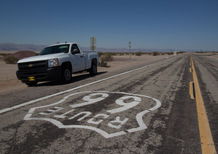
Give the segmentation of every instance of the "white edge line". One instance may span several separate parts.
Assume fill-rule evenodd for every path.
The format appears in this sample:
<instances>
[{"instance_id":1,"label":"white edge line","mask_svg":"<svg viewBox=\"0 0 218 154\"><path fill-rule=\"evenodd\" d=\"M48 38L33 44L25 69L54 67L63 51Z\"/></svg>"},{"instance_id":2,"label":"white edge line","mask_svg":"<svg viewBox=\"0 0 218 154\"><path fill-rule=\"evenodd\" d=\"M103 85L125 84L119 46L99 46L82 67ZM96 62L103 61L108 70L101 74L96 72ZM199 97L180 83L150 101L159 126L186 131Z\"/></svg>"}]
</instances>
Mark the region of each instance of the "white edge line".
<instances>
[{"instance_id":1,"label":"white edge line","mask_svg":"<svg viewBox=\"0 0 218 154\"><path fill-rule=\"evenodd\" d=\"M85 87L101 82L107 80L123 75L136 71L140 70L152 65L157 64L155 63L151 63L153 64L149 64L139 68L128 71L118 74L102 79L89 83L73 88L60 92L46 96L33 100L17 105L7 108L3 109L0 110L0 114L1 114L17 109L28 105L33 104L40 101L56 96L69 92Z\"/></svg>"}]
</instances>

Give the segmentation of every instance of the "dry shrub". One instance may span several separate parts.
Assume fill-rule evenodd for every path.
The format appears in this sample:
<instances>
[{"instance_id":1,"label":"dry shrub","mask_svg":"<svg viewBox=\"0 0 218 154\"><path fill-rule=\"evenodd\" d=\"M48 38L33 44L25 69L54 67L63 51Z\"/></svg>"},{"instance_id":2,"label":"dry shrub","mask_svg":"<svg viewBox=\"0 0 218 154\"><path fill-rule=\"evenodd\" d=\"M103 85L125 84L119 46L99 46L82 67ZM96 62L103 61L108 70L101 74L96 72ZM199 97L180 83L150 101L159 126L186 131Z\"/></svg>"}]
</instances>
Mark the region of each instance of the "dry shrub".
<instances>
[{"instance_id":1,"label":"dry shrub","mask_svg":"<svg viewBox=\"0 0 218 154\"><path fill-rule=\"evenodd\" d=\"M160 52L152 52L152 56L156 56L160 55Z\"/></svg>"},{"instance_id":2,"label":"dry shrub","mask_svg":"<svg viewBox=\"0 0 218 154\"><path fill-rule=\"evenodd\" d=\"M173 52L166 52L167 55L173 55L175 53Z\"/></svg>"},{"instance_id":3,"label":"dry shrub","mask_svg":"<svg viewBox=\"0 0 218 154\"><path fill-rule=\"evenodd\" d=\"M16 64L18 60L29 57L37 55L35 52L31 51L19 51L17 52L12 54L2 55L5 57L3 58L6 63L9 64Z\"/></svg>"},{"instance_id":4,"label":"dry shrub","mask_svg":"<svg viewBox=\"0 0 218 154\"><path fill-rule=\"evenodd\" d=\"M100 58L99 66L104 67L109 67L107 62L109 61L113 61L113 53L104 53L100 52L102 53L98 53Z\"/></svg>"},{"instance_id":5,"label":"dry shrub","mask_svg":"<svg viewBox=\"0 0 218 154\"><path fill-rule=\"evenodd\" d=\"M109 61L113 61L113 54L111 53L106 53L101 56L101 57L103 60L108 62Z\"/></svg>"},{"instance_id":6,"label":"dry shrub","mask_svg":"<svg viewBox=\"0 0 218 154\"><path fill-rule=\"evenodd\" d=\"M107 62L103 60L100 59L99 66L102 67L109 67Z\"/></svg>"},{"instance_id":7,"label":"dry shrub","mask_svg":"<svg viewBox=\"0 0 218 154\"><path fill-rule=\"evenodd\" d=\"M13 54L17 59L21 59L33 56L36 56L37 55L36 52L32 51L24 50L20 51L17 51L17 52Z\"/></svg>"},{"instance_id":8,"label":"dry shrub","mask_svg":"<svg viewBox=\"0 0 218 154\"><path fill-rule=\"evenodd\" d=\"M6 64L16 64L19 59L17 58L13 55L9 55L4 57L4 62L5 60Z\"/></svg>"},{"instance_id":9,"label":"dry shrub","mask_svg":"<svg viewBox=\"0 0 218 154\"><path fill-rule=\"evenodd\" d=\"M137 56L141 56L142 54L142 52L136 52L135 55Z\"/></svg>"}]
</instances>

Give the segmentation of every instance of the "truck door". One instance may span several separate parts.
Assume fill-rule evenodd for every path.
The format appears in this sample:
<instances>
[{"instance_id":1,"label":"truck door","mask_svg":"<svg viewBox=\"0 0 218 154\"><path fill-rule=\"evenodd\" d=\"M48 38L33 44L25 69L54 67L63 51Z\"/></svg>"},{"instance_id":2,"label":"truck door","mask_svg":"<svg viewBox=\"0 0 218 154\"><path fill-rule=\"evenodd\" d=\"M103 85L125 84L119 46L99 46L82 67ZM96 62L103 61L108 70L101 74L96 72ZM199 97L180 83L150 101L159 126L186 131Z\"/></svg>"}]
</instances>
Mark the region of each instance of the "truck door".
<instances>
[{"instance_id":1,"label":"truck door","mask_svg":"<svg viewBox=\"0 0 218 154\"><path fill-rule=\"evenodd\" d=\"M85 57L83 53L82 54L80 50L77 45L78 44L72 44L71 49L71 61L73 65L73 72L76 72L81 71L85 69Z\"/></svg>"}]
</instances>

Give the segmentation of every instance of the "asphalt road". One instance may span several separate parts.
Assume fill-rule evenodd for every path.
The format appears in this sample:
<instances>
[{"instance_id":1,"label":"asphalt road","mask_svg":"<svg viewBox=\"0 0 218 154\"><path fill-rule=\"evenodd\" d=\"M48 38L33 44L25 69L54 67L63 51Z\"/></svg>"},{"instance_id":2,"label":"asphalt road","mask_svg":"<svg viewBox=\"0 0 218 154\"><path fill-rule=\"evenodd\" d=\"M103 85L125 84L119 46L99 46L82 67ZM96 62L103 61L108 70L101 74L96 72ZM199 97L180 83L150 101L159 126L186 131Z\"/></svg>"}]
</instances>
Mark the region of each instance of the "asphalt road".
<instances>
[{"instance_id":1,"label":"asphalt road","mask_svg":"<svg viewBox=\"0 0 218 154\"><path fill-rule=\"evenodd\" d=\"M196 64L197 73L200 79L200 83L216 148L218 148L218 136L217 132L218 124L218 97L217 93L218 87L218 60L212 56L184 54L162 59L157 61L132 68L126 68L116 72L101 72L95 77L89 78L87 74L80 75L73 78L73 82L67 85L61 85L54 83L44 83L36 87L29 88L9 94L0 95L0 110L9 109L11 110L0 114L0 153L20 153L24 154L35 153L73 153L77 154L82 153L114 153L133 153L182 154L197 154L201 153L201 144L199 132L195 100L191 99L189 95L189 82L192 81L192 75L189 70L190 66L190 57L193 57ZM15 106L24 103L33 103L19 108L12 108Z\"/></svg>"}]
</instances>

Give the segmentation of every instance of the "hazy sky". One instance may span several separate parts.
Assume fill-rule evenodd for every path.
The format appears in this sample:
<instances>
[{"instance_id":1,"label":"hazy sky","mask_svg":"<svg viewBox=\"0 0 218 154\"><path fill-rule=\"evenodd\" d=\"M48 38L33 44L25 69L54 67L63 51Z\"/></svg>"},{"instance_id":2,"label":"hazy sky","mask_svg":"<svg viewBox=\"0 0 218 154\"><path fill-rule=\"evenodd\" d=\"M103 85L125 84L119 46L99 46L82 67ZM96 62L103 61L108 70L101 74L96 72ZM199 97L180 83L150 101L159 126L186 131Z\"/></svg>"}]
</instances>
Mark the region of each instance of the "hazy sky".
<instances>
[{"instance_id":1,"label":"hazy sky","mask_svg":"<svg viewBox=\"0 0 218 154\"><path fill-rule=\"evenodd\" d=\"M51 44L57 42L72 41L79 42L81 46L89 46L89 37L94 35L97 39L97 46L109 48L128 48L128 41L132 41L133 48L167 48L190 49L218 50L218 0L85 0L9 0L0 0L0 43L6 42L40 44Z\"/></svg>"}]
</instances>

